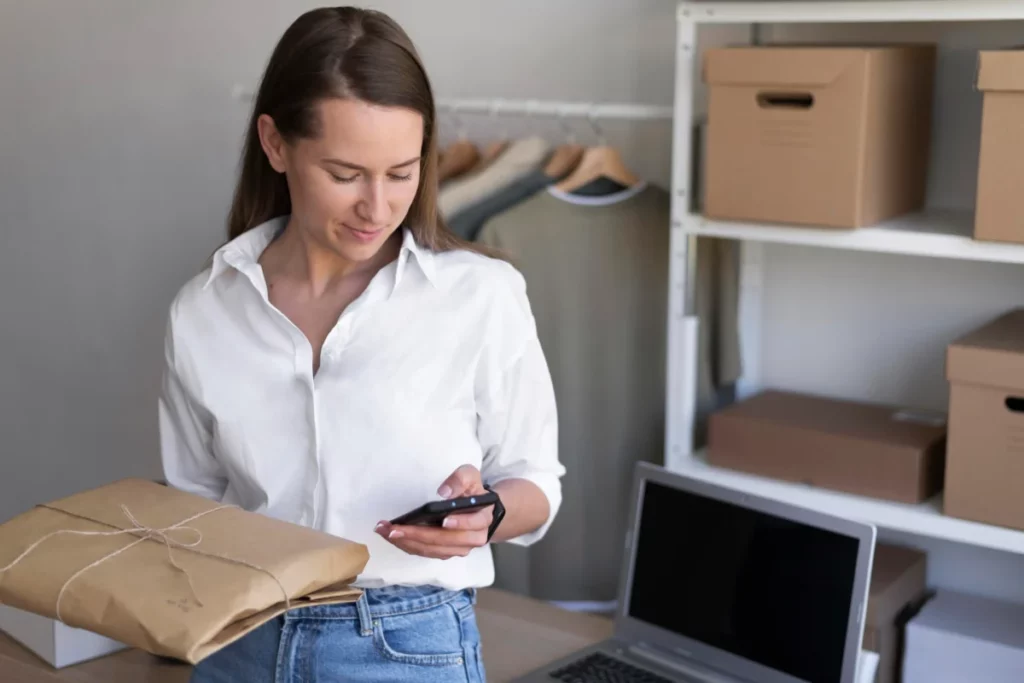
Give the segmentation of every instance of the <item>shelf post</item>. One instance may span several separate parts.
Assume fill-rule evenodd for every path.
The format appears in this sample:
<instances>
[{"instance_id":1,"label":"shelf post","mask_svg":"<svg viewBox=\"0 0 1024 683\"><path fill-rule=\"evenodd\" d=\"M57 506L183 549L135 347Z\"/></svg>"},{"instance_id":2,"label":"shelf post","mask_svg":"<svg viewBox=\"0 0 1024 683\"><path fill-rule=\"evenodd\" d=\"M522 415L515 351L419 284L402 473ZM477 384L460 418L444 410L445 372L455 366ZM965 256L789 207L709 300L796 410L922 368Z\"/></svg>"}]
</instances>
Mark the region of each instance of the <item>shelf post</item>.
<instances>
[{"instance_id":1,"label":"shelf post","mask_svg":"<svg viewBox=\"0 0 1024 683\"><path fill-rule=\"evenodd\" d=\"M692 290L696 253L695 238L684 229L684 219L689 214L693 184L691 174L694 85L696 58L696 24L677 11L676 51L674 89L673 150L669 271L666 405L665 464L670 468L693 453L693 430L696 407L696 319L693 315Z\"/></svg>"}]
</instances>

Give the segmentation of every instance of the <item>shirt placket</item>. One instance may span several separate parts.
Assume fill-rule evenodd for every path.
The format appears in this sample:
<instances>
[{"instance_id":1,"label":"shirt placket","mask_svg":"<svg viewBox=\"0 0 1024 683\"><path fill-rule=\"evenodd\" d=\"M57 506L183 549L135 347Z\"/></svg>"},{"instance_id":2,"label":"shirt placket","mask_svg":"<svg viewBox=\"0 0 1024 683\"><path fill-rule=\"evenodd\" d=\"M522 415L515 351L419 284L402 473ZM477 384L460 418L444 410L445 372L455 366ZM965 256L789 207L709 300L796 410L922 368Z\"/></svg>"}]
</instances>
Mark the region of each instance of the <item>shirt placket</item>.
<instances>
[{"instance_id":1,"label":"shirt placket","mask_svg":"<svg viewBox=\"0 0 1024 683\"><path fill-rule=\"evenodd\" d=\"M329 402L324 396L324 388L314 378L312 382L312 413L314 440L314 464L316 473L311 513L314 528L319 528L322 523L325 512L326 483L323 479L322 455L325 446L322 442L323 436L320 426L323 419L321 412ZM358 310L346 310L326 338L322 349L319 376L326 372L338 371L336 366L344 349L351 341L355 315Z\"/></svg>"},{"instance_id":2,"label":"shirt placket","mask_svg":"<svg viewBox=\"0 0 1024 683\"><path fill-rule=\"evenodd\" d=\"M321 362L317 378L327 373L339 372L338 364L342 363L341 357L346 347L351 344L357 321L364 311L387 298L387 293L393 286L395 275L391 267L385 267L373 277L365 290L344 310L336 324L325 339L321 352ZM319 428L321 408L325 408L329 402L323 395L323 390L314 377L312 383L313 428L315 436L315 455L314 459L316 475L311 513L314 528L318 528L322 524L326 509L326 483L323 479L321 458L323 453L322 432Z\"/></svg>"}]
</instances>

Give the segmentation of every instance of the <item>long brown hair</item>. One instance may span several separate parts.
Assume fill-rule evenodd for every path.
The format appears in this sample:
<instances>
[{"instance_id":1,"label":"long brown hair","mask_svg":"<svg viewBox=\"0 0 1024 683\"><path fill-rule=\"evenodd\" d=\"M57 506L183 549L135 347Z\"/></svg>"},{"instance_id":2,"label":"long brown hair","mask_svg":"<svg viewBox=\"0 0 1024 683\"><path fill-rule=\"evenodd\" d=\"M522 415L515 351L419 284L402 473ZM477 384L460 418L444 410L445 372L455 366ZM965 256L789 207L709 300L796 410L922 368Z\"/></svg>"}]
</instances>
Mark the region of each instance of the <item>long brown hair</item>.
<instances>
[{"instance_id":1,"label":"long brown hair","mask_svg":"<svg viewBox=\"0 0 1024 683\"><path fill-rule=\"evenodd\" d=\"M238 181L228 219L229 240L271 219L291 212L291 203L286 178L271 167L259 141L257 122L262 113L271 116L284 140L291 142L300 138L314 138L321 133L316 104L327 98L353 98L380 106L408 108L422 114L424 128L419 188L405 221L421 246L437 252L460 248L495 255L491 250L461 240L445 226L438 209L438 165L436 110L430 81L410 38L396 22L382 12L350 7L315 9L299 16L284 33L273 52L260 83L245 138Z\"/></svg>"}]
</instances>

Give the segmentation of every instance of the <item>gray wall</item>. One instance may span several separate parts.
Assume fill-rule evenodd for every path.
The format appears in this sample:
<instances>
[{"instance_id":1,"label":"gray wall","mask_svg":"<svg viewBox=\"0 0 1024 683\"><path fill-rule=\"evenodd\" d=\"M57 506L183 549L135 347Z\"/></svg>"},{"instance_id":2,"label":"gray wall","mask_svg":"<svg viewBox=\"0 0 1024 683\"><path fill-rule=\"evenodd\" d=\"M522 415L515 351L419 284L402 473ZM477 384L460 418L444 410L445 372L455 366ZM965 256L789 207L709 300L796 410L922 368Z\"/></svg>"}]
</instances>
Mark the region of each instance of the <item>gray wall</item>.
<instances>
[{"instance_id":1,"label":"gray wall","mask_svg":"<svg viewBox=\"0 0 1024 683\"><path fill-rule=\"evenodd\" d=\"M220 242L247 108L231 96L233 87L252 88L279 34L298 13L318 3L274 0L177 0L160 4L149 0L0 0L0 312L3 316L0 361L0 520L39 502L125 476L159 476L155 408L165 311L172 295ZM508 97L672 103L674 4L673 0L524 0L498 2L471 0L392 0L368 3L393 14L406 27L421 50L439 96ZM669 168L667 123L608 128L609 138L628 147L627 160L643 174L665 183ZM494 127L486 118L467 120L474 137L487 137ZM558 135L557 124L541 131Z\"/></svg>"}]
</instances>

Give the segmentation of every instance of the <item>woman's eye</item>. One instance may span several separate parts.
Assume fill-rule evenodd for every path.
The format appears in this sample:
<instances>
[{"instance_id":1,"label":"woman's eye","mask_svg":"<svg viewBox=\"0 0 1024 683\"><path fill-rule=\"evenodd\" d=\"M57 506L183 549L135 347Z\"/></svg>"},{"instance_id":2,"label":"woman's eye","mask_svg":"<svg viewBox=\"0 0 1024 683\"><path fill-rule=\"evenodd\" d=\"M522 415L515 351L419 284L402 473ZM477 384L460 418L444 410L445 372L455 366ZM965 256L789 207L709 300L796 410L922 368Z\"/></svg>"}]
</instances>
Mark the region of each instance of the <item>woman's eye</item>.
<instances>
[{"instance_id":1,"label":"woman's eye","mask_svg":"<svg viewBox=\"0 0 1024 683\"><path fill-rule=\"evenodd\" d=\"M355 175L347 177L339 176L332 173L331 176L334 181L339 183L348 184L353 182L358 179L358 175Z\"/></svg>"},{"instance_id":2,"label":"woman's eye","mask_svg":"<svg viewBox=\"0 0 1024 683\"><path fill-rule=\"evenodd\" d=\"M412 173L404 175L400 175L390 174L389 177L391 180L398 181L409 181L412 177Z\"/></svg>"}]
</instances>

